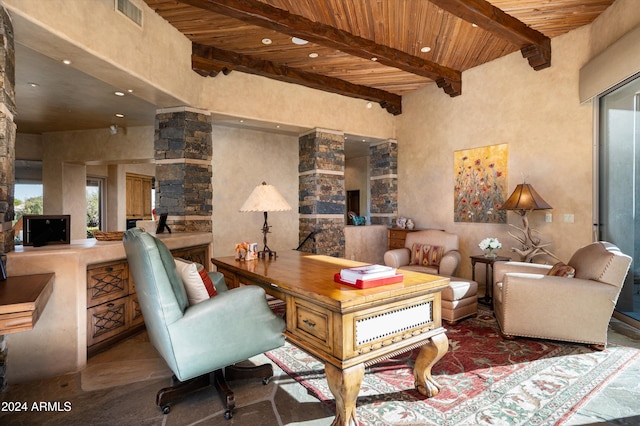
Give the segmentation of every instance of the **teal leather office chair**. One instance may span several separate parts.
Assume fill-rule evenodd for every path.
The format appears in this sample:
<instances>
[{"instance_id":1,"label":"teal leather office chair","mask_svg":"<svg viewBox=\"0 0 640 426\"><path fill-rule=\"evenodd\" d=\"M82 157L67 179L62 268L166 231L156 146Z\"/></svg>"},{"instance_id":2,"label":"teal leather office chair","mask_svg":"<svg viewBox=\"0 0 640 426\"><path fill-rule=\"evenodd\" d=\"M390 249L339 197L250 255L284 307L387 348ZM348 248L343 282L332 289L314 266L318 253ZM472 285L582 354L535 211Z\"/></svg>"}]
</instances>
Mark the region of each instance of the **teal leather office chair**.
<instances>
[{"instance_id":1,"label":"teal leather office chair","mask_svg":"<svg viewBox=\"0 0 640 426\"><path fill-rule=\"evenodd\" d=\"M224 379L245 378L254 373L266 384L273 374L273 366L268 364L251 368L233 367L235 363L284 345L285 322L270 310L266 301L264 290L256 286L246 286L228 291L221 273L215 272L210 273L219 295L189 307L186 291L176 270L172 254L163 242L138 228L134 228L124 232L123 241L131 274L134 280L138 298L150 340L174 374L174 386L159 390L156 399L157 404L166 415L172 403L186 394L210 384L213 375L213 381L227 407L224 417L231 418L235 405L233 393Z\"/></svg>"}]
</instances>

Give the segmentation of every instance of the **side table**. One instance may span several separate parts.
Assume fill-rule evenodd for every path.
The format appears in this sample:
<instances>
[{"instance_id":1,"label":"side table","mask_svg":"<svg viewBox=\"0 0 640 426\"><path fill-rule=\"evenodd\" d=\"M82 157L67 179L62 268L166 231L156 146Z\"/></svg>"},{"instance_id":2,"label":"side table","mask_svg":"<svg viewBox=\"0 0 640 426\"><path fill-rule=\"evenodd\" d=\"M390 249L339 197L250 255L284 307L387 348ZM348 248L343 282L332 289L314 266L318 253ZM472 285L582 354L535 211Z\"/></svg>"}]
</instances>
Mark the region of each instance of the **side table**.
<instances>
[{"instance_id":1,"label":"side table","mask_svg":"<svg viewBox=\"0 0 640 426\"><path fill-rule=\"evenodd\" d=\"M481 301L486 304L491 305L492 299L493 273L493 266L495 262L500 261L511 261L512 259L508 257L502 256L491 257L487 257L483 255L474 255L470 256L472 268L472 280L476 282L475 275L475 269L476 263L481 263L485 264L485 293L484 300ZM491 275L489 275L489 270L491 270Z\"/></svg>"}]
</instances>

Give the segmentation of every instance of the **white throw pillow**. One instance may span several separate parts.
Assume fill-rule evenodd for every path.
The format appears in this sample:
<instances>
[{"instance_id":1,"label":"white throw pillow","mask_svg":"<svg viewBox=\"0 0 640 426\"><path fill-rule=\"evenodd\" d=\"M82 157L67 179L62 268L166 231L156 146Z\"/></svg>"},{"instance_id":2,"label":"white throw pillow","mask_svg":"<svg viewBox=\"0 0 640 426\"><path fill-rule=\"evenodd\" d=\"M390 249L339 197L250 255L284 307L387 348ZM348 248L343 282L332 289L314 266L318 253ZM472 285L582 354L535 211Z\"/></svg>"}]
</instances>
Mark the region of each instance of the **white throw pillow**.
<instances>
[{"instance_id":1,"label":"white throw pillow","mask_svg":"<svg viewBox=\"0 0 640 426\"><path fill-rule=\"evenodd\" d=\"M201 273L200 269L204 271L202 265L179 258L174 258L178 274L181 278L187 294L190 305L194 305L212 297L215 296L216 292L210 280L206 285L203 279L207 272ZM210 284L211 289L207 289L207 284Z\"/></svg>"}]
</instances>

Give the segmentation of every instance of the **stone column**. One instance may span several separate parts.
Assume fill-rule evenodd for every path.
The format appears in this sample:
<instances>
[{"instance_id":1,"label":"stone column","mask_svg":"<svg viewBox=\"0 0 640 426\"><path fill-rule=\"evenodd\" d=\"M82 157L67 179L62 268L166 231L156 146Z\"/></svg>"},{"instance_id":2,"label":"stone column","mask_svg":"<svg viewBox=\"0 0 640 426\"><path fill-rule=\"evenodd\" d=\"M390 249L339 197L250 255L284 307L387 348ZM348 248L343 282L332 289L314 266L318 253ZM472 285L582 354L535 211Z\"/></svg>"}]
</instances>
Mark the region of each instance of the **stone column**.
<instances>
[{"instance_id":1,"label":"stone column","mask_svg":"<svg viewBox=\"0 0 640 426\"><path fill-rule=\"evenodd\" d=\"M0 231L0 257L2 262L6 262L6 253L14 250L14 235L12 225L14 217L14 207L15 171L14 173L16 127L14 120L16 111L15 98L15 57L13 28L9 17L5 9L0 5ZM6 388L7 345L5 336L0 335L0 392Z\"/></svg>"},{"instance_id":2,"label":"stone column","mask_svg":"<svg viewBox=\"0 0 640 426\"><path fill-rule=\"evenodd\" d=\"M321 129L316 129L299 137L299 211L300 215L299 236L301 242L313 231L317 232L315 239L307 242L301 249L305 251L332 256L344 257L345 251L344 247L345 241L344 235L346 200L344 170L345 170L344 133Z\"/></svg>"},{"instance_id":3,"label":"stone column","mask_svg":"<svg viewBox=\"0 0 640 426\"><path fill-rule=\"evenodd\" d=\"M14 238L12 224L14 217L14 202L15 174L14 170L16 127L14 120L16 111L15 98L15 57L13 28L9 16L4 8L0 8L0 117L0 224L1 228L0 237L0 252L4 254L14 250Z\"/></svg>"},{"instance_id":4,"label":"stone column","mask_svg":"<svg viewBox=\"0 0 640 426\"><path fill-rule=\"evenodd\" d=\"M398 193L398 152L397 141L393 140L387 140L379 143L370 145L369 149L370 157L371 217L371 224L377 224L392 225L397 217L398 213L398 207L397 203Z\"/></svg>"},{"instance_id":5,"label":"stone column","mask_svg":"<svg viewBox=\"0 0 640 426\"><path fill-rule=\"evenodd\" d=\"M156 165L156 213L159 214L168 213L167 223L174 232L212 232L212 129L210 113L187 107L179 107L159 110L156 115L154 144Z\"/></svg>"}]
</instances>

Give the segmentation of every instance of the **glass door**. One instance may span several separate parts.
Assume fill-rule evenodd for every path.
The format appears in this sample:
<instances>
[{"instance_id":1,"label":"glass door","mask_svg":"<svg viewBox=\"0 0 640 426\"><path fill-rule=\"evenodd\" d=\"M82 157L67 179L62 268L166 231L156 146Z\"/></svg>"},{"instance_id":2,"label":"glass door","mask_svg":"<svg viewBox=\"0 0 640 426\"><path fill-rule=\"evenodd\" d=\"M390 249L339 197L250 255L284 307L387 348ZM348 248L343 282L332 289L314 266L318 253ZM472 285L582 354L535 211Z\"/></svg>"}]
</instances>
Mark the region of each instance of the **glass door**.
<instances>
[{"instance_id":1,"label":"glass door","mask_svg":"<svg viewBox=\"0 0 640 426\"><path fill-rule=\"evenodd\" d=\"M640 324L640 294L640 166L640 91L640 75L631 80L601 97L599 104L599 123L598 166L599 177L598 194L598 238L615 244L625 253L634 258L615 310L636 325Z\"/></svg>"}]
</instances>

